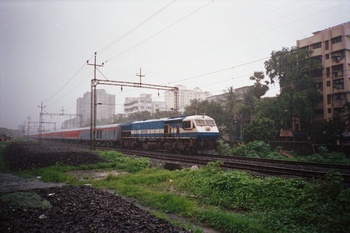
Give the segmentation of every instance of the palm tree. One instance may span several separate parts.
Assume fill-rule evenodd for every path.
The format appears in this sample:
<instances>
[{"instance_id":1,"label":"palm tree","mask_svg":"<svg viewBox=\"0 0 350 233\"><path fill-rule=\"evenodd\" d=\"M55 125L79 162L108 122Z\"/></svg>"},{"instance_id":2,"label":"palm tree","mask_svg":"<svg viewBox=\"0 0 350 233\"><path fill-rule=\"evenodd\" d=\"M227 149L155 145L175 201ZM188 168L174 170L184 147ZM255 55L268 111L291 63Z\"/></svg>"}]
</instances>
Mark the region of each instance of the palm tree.
<instances>
[{"instance_id":1,"label":"palm tree","mask_svg":"<svg viewBox=\"0 0 350 233\"><path fill-rule=\"evenodd\" d=\"M236 135L240 131L241 127L237 127L242 125L242 119L241 113L242 105L242 101L240 97L237 93L235 93L234 89L231 85L226 91L226 100L224 104L224 109L227 114L228 118L226 123L225 126L225 131L229 139L230 143L234 143L234 135Z\"/></svg>"}]
</instances>

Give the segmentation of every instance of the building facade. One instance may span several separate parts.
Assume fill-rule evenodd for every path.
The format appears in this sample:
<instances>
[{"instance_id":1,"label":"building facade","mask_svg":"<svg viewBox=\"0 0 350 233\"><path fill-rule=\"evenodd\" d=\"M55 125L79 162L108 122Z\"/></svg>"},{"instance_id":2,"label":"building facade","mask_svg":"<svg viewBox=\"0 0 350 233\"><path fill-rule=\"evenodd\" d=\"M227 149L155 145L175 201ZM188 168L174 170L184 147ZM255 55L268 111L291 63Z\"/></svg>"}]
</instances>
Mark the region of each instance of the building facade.
<instances>
[{"instance_id":1,"label":"building facade","mask_svg":"<svg viewBox=\"0 0 350 233\"><path fill-rule=\"evenodd\" d=\"M207 98L211 95L209 92L203 91L199 88L197 87L192 90L188 89L184 85L179 85L175 86L179 88L178 97L178 111L180 112L184 112L185 106L190 105L190 101L195 99L203 101L208 99ZM165 91L164 95L165 97L165 104L166 109L170 110L175 109L175 96L173 92L171 91Z\"/></svg>"},{"instance_id":2,"label":"building facade","mask_svg":"<svg viewBox=\"0 0 350 233\"><path fill-rule=\"evenodd\" d=\"M106 121L106 123L109 123L112 119L115 114L115 95L109 94L103 89L97 89L96 92L97 109L96 110L96 120L99 121ZM91 113L91 92L87 92L82 96L84 97L79 97L76 102L76 108L77 116L81 114L83 123L82 125L90 125Z\"/></svg>"},{"instance_id":3,"label":"building facade","mask_svg":"<svg viewBox=\"0 0 350 233\"><path fill-rule=\"evenodd\" d=\"M350 111L349 107L350 99L350 21L321 31L314 32L313 36L297 41L296 44L298 48L306 48L313 51L311 55L312 58L322 61L323 70L315 77L315 84L321 95L319 102L315 109L315 116L314 121L320 121L330 119L336 117L345 118L349 117Z\"/></svg>"},{"instance_id":4,"label":"building facade","mask_svg":"<svg viewBox=\"0 0 350 233\"><path fill-rule=\"evenodd\" d=\"M139 112L146 111L152 112L152 94L140 94L140 96L138 97L127 97L125 98L124 107L124 112L126 115L127 116L130 114Z\"/></svg>"}]
</instances>

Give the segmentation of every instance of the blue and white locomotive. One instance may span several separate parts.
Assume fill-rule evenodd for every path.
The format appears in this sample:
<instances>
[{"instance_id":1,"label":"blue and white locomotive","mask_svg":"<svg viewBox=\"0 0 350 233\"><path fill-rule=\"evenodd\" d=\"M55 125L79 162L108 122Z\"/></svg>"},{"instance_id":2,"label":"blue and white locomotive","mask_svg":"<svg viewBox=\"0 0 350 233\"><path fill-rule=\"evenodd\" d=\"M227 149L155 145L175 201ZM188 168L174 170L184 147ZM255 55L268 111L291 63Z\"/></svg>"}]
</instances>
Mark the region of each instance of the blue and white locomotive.
<instances>
[{"instance_id":1,"label":"blue and white locomotive","mask_svg":"<svg viewBox=\"0 0 350 233\"><path fill-rule=\"evenodd\" d=\"M216 143L219 136L219 132L214 120L208 116L202 115L195 115L191 116L187 116L173 117L158 119L138 121L122 124L120 126L122 130L122 138L121 142L122 147L131 148L142 148L146 150L151 149L161 149L171 151L189 153L195 153L199 150L212 150L216 149Z\"/></svg>"}]
</instances>

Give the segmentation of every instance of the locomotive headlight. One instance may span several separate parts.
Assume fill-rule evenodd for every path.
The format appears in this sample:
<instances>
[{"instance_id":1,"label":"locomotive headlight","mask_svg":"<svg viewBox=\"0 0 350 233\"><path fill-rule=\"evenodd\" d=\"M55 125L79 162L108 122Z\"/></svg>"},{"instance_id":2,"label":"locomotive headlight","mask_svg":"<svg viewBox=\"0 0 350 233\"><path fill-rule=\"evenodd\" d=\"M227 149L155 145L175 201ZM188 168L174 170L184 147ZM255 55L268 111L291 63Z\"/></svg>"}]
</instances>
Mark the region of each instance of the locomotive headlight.
<instances>
[{"instance_id":1,"label":"locomotive headlight","mask_svg":"<svg viewBox=\"0 0 350 233\"><path fill-rule=\"evenodd\" d=\"M206 131L210 131L210 127L205 127Z\"/></svg>"}]
</instances>

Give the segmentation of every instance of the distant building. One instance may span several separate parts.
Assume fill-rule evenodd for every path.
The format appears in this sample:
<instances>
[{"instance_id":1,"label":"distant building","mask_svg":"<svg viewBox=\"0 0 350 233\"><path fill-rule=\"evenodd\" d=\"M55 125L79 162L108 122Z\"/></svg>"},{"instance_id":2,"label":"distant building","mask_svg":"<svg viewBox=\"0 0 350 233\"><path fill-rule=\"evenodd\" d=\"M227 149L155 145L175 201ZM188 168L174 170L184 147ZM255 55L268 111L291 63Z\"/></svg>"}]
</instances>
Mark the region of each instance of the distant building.
<instances>
[{"instance_id":1,"label":"distant building","mask_svg":"<svg viewBox=\"0 0 350 233\"><path fill-rule=\"evenodd\" d=\"M97 105L96 114L96 119L97 121L101 121L103 120L108 121L112 119L115 114L115 95L109 94L103 89L97 89L96 92L96 101ZM76 111L78 115L81 114L82 116L83 125L90 125L91 113L91 92L86 92L83 96L78 98L76 103Z\"/></svg>"},{"instance_id":2,"label":"distant building","mask_svg":"<svg viewBox=\"0 0 350 233\"><path fill-rule=\"evenodd\" d=\"M152 109L151 113L154 113L158 111L167 111L170 109L166 109L166 105L164 101L152 101Z\"/></svg>"},{"instance_id":3,"label":"distant building","mask_svg":"<svg viewBox=\"0 0 350 233\"><path fill-rule=\"evenodd\" d=\"M195 99L200 100L205 100L211 95L209 92L203 91L200 88L196 87L195 89L191 90L186 87L182 85L175 86L179 88L178 97L178 107L179 107L178 111L183 112L185 107L189 105L190 105L190 101ZM171 91L165 91L164 96L165 94L165 99L166 109L170 110L175 108L175 96L173 92Z\"/></svg>"},{"instance_id":4,"label":"distant building","mask_svg":"<svg viewBox=\"0 0 350 233\"><path fill-rule=\"evenodd\" d=\"M127 97L125 98L124 107L124 113L127 115L138 112L147 111L152 112L152 94L140 94L140 96L138 97Z\"/></svg>"},{"instance_id":5,"label":"distant building","mask_svg":"<svg viewBox=\"0 0 350 233\"><path fill-rule=\"evenodd\" d=\"M343 118L350 117L350 111L349 107L350 101L350 21L321 31L314 32L313 36L300 40L296 42L298 48L306 48L313 51L311 55L312 59L317 59L322 62L323 70L315 75L314 79L315 83L315 87L319 90L321 96L318 104L314 110L315 116L314 121L320 121L329 119L337 116Z\"/></svg>"}]
</instances>

